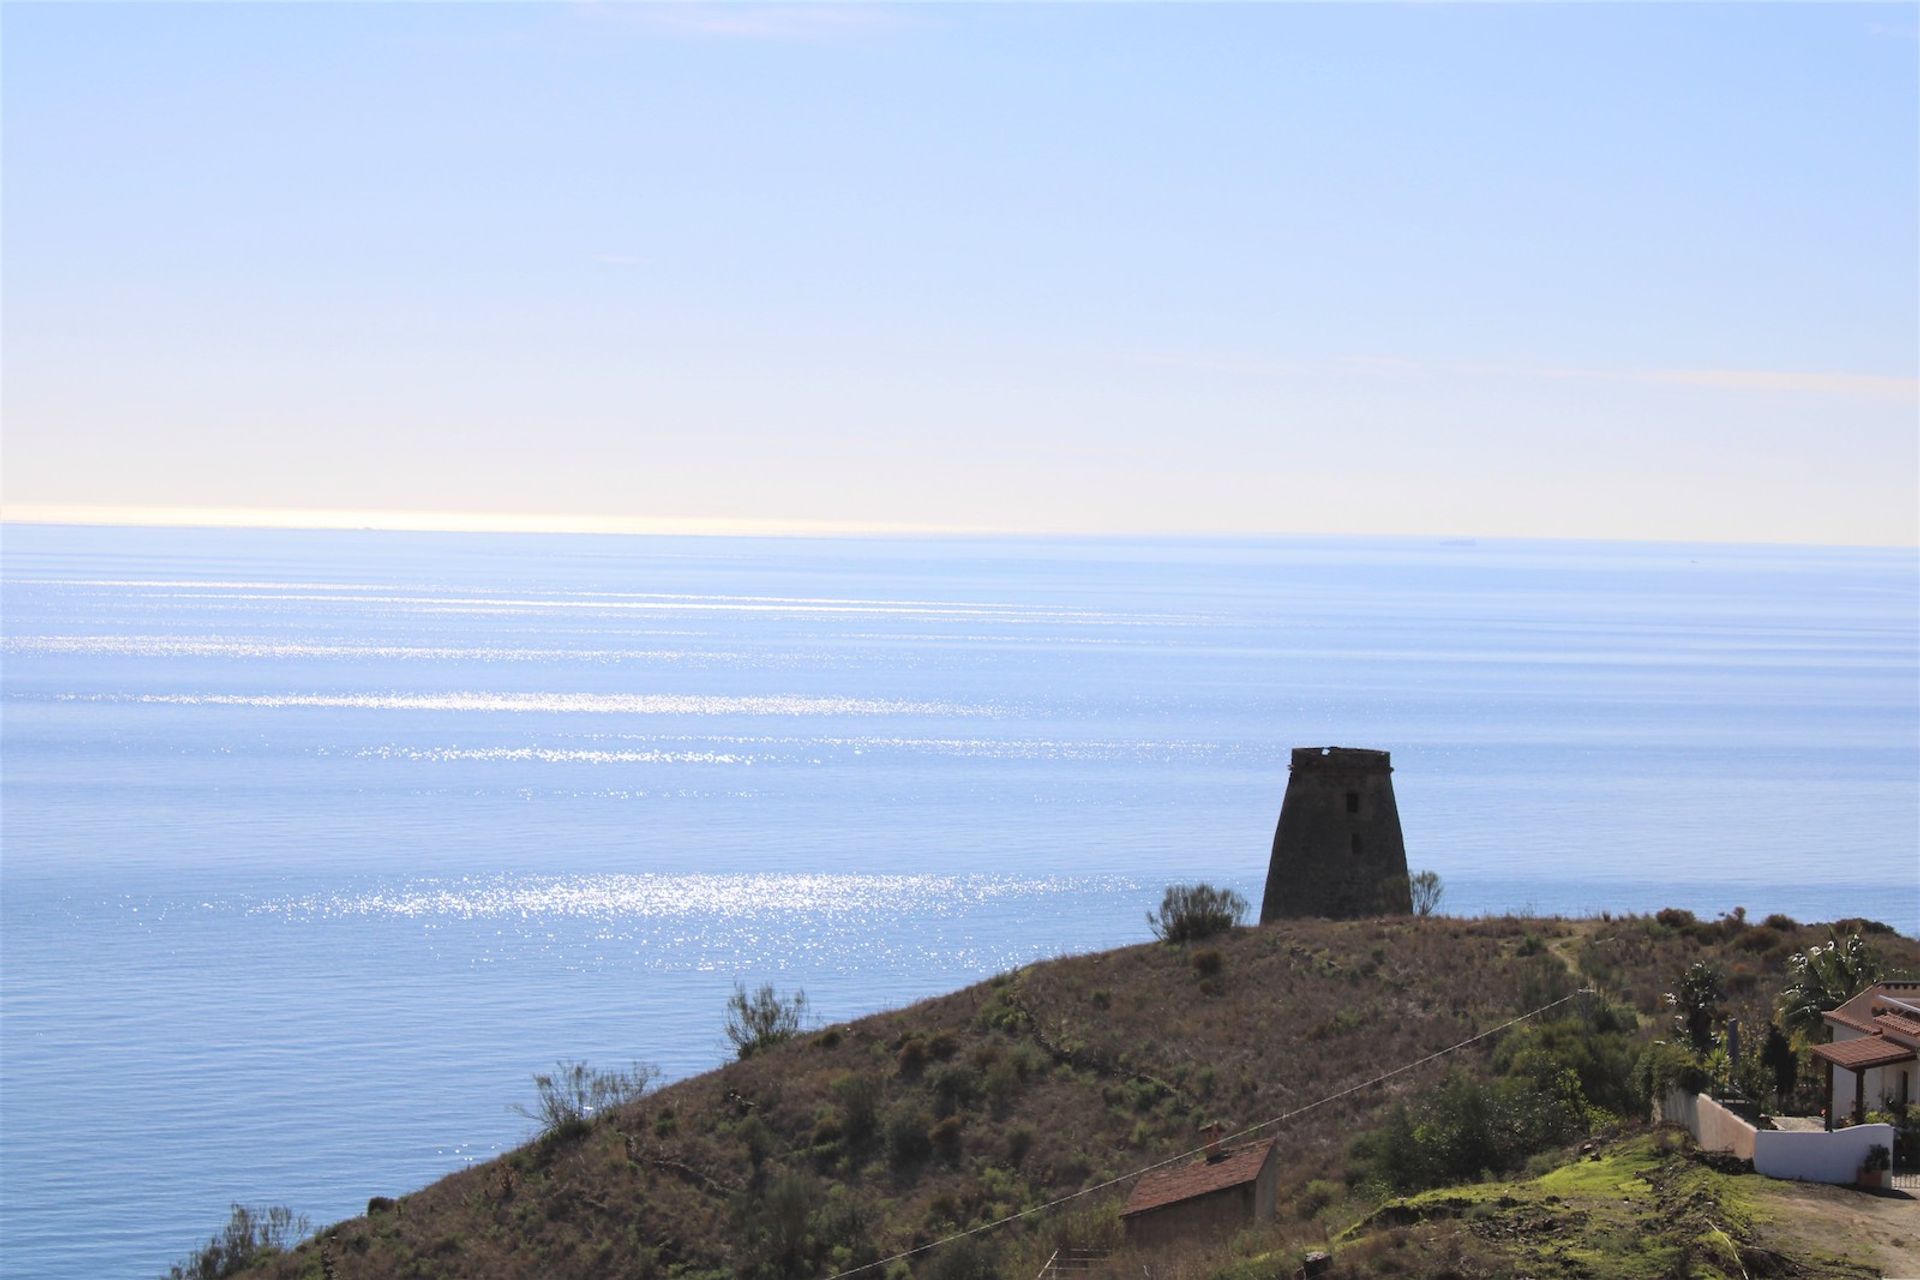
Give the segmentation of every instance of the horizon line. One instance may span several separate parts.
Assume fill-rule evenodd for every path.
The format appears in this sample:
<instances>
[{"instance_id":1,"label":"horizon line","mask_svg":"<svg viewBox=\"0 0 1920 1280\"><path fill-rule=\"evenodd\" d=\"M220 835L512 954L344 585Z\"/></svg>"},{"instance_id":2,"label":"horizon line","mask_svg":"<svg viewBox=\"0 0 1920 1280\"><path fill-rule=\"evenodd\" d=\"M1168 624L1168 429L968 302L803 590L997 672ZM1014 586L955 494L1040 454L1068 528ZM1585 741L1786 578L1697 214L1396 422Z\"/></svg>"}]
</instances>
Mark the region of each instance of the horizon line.
<instances>
[{"instance_id":1,"label":"horizon line","mask_svg":"<svg viewBox=\"0 0 1920 1280\"><path fill-rule=\"evenodd\" d=\"M1153 538L1173 540L1315 538L1406 539L1448 542L1546 542L1818 548L1920 552L1920 540L1910 543L1761 541L1708 537L1680 538L1429 530L1365 532L1312 529L1157 530L1153 529L1070 529L1054 527L1007 527L765 517L652 517L351 508L194 507L135 504L13 503L0 505L0 525L121 528L237 529L363 532L468 533L678 537L1010 539L1046 538L1091 540Z\"/></svg>"}]
</instances>

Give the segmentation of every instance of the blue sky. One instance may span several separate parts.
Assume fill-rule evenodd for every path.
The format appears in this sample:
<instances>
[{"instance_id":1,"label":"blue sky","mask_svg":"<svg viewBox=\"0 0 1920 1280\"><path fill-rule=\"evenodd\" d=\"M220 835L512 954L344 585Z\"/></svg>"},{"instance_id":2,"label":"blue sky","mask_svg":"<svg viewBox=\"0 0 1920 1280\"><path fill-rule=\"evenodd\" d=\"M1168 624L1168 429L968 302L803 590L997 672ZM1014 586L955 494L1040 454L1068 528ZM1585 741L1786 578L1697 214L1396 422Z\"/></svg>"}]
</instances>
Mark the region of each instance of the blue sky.
<instances>
[{"instance_id":1,"label":"blue sky","mask_svg":"<svg viewBox=\"0 0 1920 1280\"><path fill-rule=\"evenodd\" d=\"M1416 533L1902 544L1920 542L1919 12L1912 6L1203 6L7 5L5 20L5 499L10 519L127 511L427 512L460 519L691 521L1105 531Z\"/></svg>"}]
</instances>

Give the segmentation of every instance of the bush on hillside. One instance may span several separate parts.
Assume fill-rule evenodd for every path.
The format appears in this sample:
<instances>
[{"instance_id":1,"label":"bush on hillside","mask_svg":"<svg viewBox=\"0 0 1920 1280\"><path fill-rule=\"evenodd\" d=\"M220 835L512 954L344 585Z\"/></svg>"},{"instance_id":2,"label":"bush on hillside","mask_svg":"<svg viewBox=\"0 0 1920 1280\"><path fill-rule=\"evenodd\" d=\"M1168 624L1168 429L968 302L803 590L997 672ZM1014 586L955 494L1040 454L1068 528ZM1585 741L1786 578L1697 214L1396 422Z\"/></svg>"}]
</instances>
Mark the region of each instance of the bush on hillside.
<instances>
[{"instance_id":1,"label":"bush on hillside","mask_svg":"<svg viewBox=\"0 0 1920 1280\"><path fill-rule=\"evenodd\" d=\"M1248 910L1247 900L1237 892L1203 884L1167 886L1158 913L1149 913L1147 919L1156 938L1171 943L1196 941L1225 932L1238 925Z\"/></svg>"},{"instance_id":2,"label":"bush on hillside","mask_svg":"<svg viewBox=\"0 0 1920 1280\"><path fill-rule=\"evenodd\" d=\"M906 1169L931 1155L932 1144L927 1133L933 1123L932 1117L910 1105L903 1105L890 1112L885 1119L885 1139L890 1163L897 1169Z\"/></svg>"},{"instance_id":3,"label":"bush on hillside","mask_svg":"<svg viewBox=\"0 0 1920 1280\"><path fill-rule=\"evenodd\" d=\"M1530 1081L1541 1090L1555 1086L1565 1071L1572 1071L1579 1084L1583 1105L1625 1116L1640 1110L1645 1102L1636 1080L1640 1049L1636 1041L1637 1020L1632 1011L1595 999L1576 1002L1577 1014L1548 1021L1534 1021L1512 1030L1495 1048L1492 1066L1503 1076Z\"/></svg>"},{"instance_id":4,"label":"bush on hillside","mask_svg":"<svg viewBox=\"0 0 1920 1280\"><path fill-rule=\"evenodd\" d=\"M1436 1089L1410 1102L1394 1106L1383 1128L1364 1134L1354 1142L1349 1177L1357 1183L1375 1182L1401 1194L1516 1171L1533 1154L1568 1142L1586 1132L1585 1117L1571 1073L1552 1090L1542 1090L1531 1081L1516 1079L1482 1081L1456 1069Z\"/></svg>"},{"instance_id":5,"label":"bush on hillside","mask_svg":"<svg viewBox=\"0 0 1920 1280\"><path fill-rule=\"evenodd\" d=\"M740 983L728 999L724 1030L741 1060L793 1038L800 1031L807 1006L805 992L799 989L790 997L781 997L769 982L750 994Z\"/></svg>"},{"instance_id":6,"label":"bush on hillside","mask_svg":"<svg viewBox=\"0 0 1920 1280\"><path fill-rule=\"evenodd\" d=\"M310 1229L309 1219L283 1206L256 1208L234 1203L226 1226L185 1261L170 1267L167 1280L224 1280L294 1246Z\"/></svg>"},{"instance_id":7,"label":"bush on hillside","mask_svg":"<svg viewBox=\"0 0 1920 1280\"><path fill-rule=\"evenodd\" d=\"M830 1087L834 1098L840 1108L844 1133L850 1142L857 1146L871 1140L878 1128L878 1109L883 1087L877 1077L864 1073L850 1073L835 1079Z\"/></svg>"},{"instance_id":8,"label":"bush on hillside","mask_svg":"<svg viewBox=\"0 0 1920 1280\"><path fill-rule=\"evenodd\" d=\"M788 1280L814 1272L815 1239L812 1230L814 1212L821 1199L816 1183L802 1175L788 1174L775 1179L769 1186L737 1195L731 1203L735 1240L741 1255L737 1273L749 1280Z\"/></svg>"},{"instance_id":9,"label":"bush on hillside","mask_svg":"<svg viewBox=\"0 0 1920 1280\"><path fill-rule=\"evenodd\" d=\"M1637 1061L1635 1071L1636 1093L1650 1104L1675 1089L1690 1093L1706 1091L1710 1084L1710 1075L1694 1054L1684 1046L1666 1041L1656 1041L1644 1050Z\"/></svg>"},{"instance_id":10,"label":"bush on hillside","mask_svg":"<svg viewBox=\"0 0 1920 1280\"><path fill-rule=\"evenodd\" d=\"M1445 891L1440 875L1430 870L1423 870L1410 877L1409 882L1412 910L1416 916L1425 917L1436 914Z\"/></svg>"},{"instance_id":11,"label":"bush on hillside","mask_svg":"<svg viewBox=\"0 0 1920 1280\"><path fill-rule=\"evenodd\" d=\"M926 1264L925 1274L928 1280L998 1280L1002 1273L996 1264L993 1253L986 1243L974 1237L966 1237L942 1246L931 1254Z\"/></svg>"},{"instance_id":12,"label":"bush on hillside","mask_svg":"<svg viewBox=\"0 0 1920 1280\"><path fill-rule=\"evenodd\" d=\"M537 1122L541 1138L562 1138L584 1133L595 1117L610 1108L642 1098L659 1080L661 1073L655 1065L635 1063L626 1071L599 1071L580 1061L562 1060L554 1073L534 1075L537 1100L533 1107L515 1104L514 1111Z\"/></svg>"}]
</instances>

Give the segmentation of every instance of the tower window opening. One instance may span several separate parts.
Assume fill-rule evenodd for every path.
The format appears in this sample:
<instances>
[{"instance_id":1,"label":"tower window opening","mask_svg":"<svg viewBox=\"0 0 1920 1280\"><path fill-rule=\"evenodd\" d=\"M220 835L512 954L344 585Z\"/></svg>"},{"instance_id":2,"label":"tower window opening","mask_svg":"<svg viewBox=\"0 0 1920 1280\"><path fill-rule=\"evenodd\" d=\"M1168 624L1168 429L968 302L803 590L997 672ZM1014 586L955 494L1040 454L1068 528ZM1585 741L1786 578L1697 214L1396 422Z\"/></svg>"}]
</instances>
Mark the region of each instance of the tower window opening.
<instances>
[{"instance_id":1,"label":"tower window opening","mask_svg":"<svg viewBox=\"0 0 1920 1280\"><path fill-rule=\"evenodd\" d=\"M1345 805L1347 814L1358 814L1360 807L1360 794L1356 791L1346 791L1345 796Z\"/></svg>"},{"instance_id":2,"label":"tower window opening","mask_svg":"<svg viewBox=\"0 0 1920 1280\"><path fill-rule=\"evenodd\" d=\"M1350 849L1352 854L1357 855L1361 853L1362 849L1362 841L1361 836L1357 833L1353 833L1350 838Z\"/></svg>"}]
</instances>

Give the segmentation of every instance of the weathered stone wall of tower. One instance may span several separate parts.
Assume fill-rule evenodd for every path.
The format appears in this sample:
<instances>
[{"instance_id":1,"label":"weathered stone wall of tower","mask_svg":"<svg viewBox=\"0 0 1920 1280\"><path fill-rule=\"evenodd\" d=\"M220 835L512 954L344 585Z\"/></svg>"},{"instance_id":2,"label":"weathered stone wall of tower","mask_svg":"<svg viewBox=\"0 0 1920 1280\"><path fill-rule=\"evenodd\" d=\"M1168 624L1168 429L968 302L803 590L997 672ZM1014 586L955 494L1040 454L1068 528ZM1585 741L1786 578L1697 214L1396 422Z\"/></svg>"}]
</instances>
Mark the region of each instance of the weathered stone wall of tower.
<instances>
[{"instance_id":1,"label":"weathered stone wall of tower","mask_svg":"<svg viewBox=\"0 0 1920 1280\"><path fill-rule=\"evenodd\" d=\"M1286 917L1350 918L1411 912L1406 853L1392 785L1388 751L1326 747L1295 749L1274 840L1260 918L1263 923Z\"/></svg>"}]
</instances>

